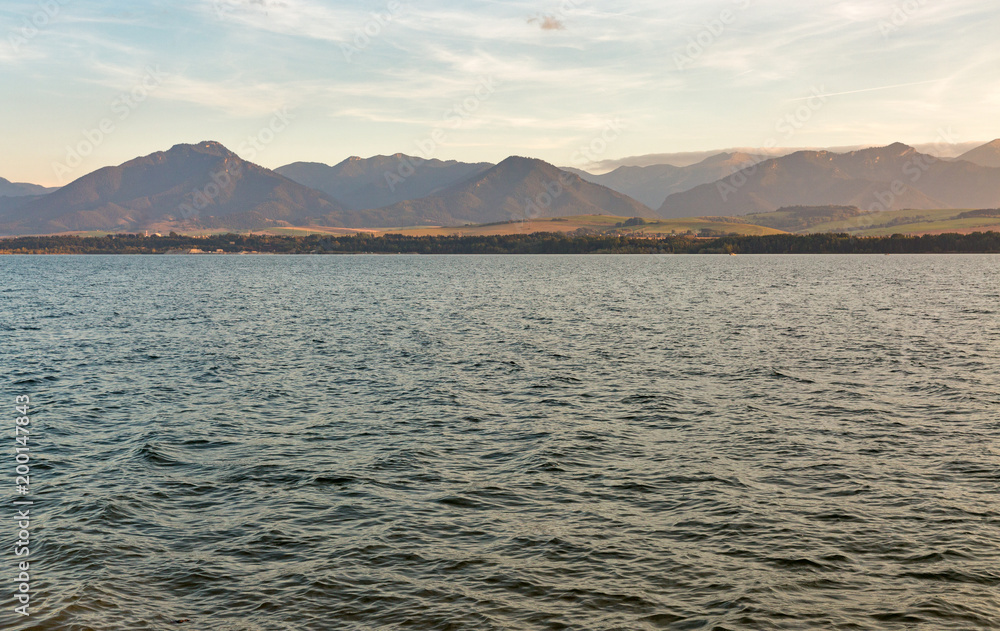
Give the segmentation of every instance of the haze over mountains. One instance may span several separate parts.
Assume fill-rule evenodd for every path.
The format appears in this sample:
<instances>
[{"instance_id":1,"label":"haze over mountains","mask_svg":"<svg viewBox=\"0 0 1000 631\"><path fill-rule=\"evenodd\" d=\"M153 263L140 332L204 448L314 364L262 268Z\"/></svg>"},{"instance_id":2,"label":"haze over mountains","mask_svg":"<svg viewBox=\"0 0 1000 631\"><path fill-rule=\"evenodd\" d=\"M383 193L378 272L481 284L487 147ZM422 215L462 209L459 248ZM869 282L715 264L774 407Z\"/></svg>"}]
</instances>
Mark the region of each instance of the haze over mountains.
<instances>
[{"instance_id":1,"label":"haze over mountains","mask_svg":"<svg viewBox=\"0 0 1000 631\"><path fill-rule=\"evenodd\" d=\"M686 191L700 184L713 182L730 175L744 167L764 161L767 157L742 153L721 153L707 158L693 165L680 167L667 164L647 166L622 166L609 173L596 175L577 169L567 169L588 181L600 184L630 196L652 208L659 208L670 194Z\"/></svg>"},{"instance_id":2,"label":"haze over mountains","mask_svg":"<svg viewBox=\"0 0 1000 631\"><path fill-rule=\"evenodd\" d=\"M930 209L951 208L986 208L1000 205L1000 169L982 166L963 160L946 161L921 153L904 144L896 143L887 147L873 148L841 154L804 151L760 163L714 183L701 185L687 191L671 195L657 211L664 218L698 215L741 215L757 212L767 212L790 206L856 206L865 210Z\"/></svg>"},{"instance_id":3,"label":"haze over mountains","mask_svg":"<svg viewBox=\"0 0 1000 631\"><path fill-rule=\"evenodd\" d=\"M13 197L40 195L55 191L57 188L50 188L28 183L15 183L0 177L0 196Z\"/></svg>"},{"instance_id":4,"label":"haze over mountains","mask_svg":"<svg viewBox=\"0 0 1000 631\"><path fill-rule=\"evenodd\" d=\"M775 158L781 157L802 151L826 151L834 153L846 153L873 147L873 144L858 145L815 147L735 147L705 151L662 153L648 154L596 161L586 167L591 173L607 173L623 166L645 166L668 165L681 167L693 165L720 154L745 154ZM918 151L946 159L955 159L964 153L981 146L983 142L943 142L909 144Z\"/></svg>"},{"instance_id":5,"label":"haze over mountains","mask_svg":"<svg viewBox=\"0 0 1000 631\"><path fill-rule=\"evenodd\" d=\"M967 161L981 166L994 167L1000 168L1000 138L991 142L971 150L961 155L958 159Z\"/></svg>"},{"instance_id":6,"label":"haze over mountains","mask_svg":"<svg viewBox=\"0 0 1000 631\"><path fill-rule=\"evenodd\" d=\"M272 170L247 162L215 141L179 146L90 173L56 191L0 180L0 234L31 234L97 230L121 232L148 230L253 230L292 226L383 228L423 225L460 225L591 214L654 218L738 215L771 211L788 206L856 206L864 210L1000 208L1000 140L975 148L956 159L940 160L902 144L849 152L805 151L770 159L748 154L719 154L688 166L623 167L599 176L574 169L564 170L537 159L513 156L496 165L420 159L402 155L350 158L334 166L300 162Z\"/></svg>"}]
</instances>

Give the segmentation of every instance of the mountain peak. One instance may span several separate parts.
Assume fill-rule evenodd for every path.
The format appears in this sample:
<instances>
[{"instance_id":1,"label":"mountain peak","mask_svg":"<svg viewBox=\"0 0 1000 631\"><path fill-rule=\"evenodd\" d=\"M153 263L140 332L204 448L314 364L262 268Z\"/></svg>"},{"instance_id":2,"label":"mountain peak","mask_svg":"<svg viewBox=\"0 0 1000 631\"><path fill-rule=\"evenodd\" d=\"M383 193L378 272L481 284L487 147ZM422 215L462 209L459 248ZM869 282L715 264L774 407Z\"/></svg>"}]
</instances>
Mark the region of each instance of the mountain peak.
<instances>
[{"instance_id":1,"label":"mountain peak","mask_svg":"<svg viewBox=\"0 0 1000 631\"><path fill-rule=\"evenodd\" d=\"M0 197L20 197L46 194L55 190L54 188L48 188L34 184L13 182L0 176Z\"/></svg>"},{"instance_id":2,"label":"mountain peak","mask_svg":"<svg viewBox=\"0 0 1000 631\"><path fill-rule=\"evenodd\" d=\"M908 145L899 142L881 147L874 147L845 153L801 151L768 161L765 168L745 171L739 184L728 178L670 195L658 211L663 217L683 217L699 215L737 215L755 212L770 212L787 206L855 206L870 211L885 210L995 207L1000 199L1000 179L987 168L945 160L934 160ZM996 148L984 147L975 150L984 161L990 158L1000 161L1000 151Z\"/></svg>"},{"instance_id":3,"label":"mountain peak","mask_svg":"<svg viewBox=\"0 0 1000 631\"><path fill-rule=\"evenodd\" d=\"M166 153L185 153L190 152L199 153L222 157L230 157L236 155L221 143L217 141L202 141L195 144L189 144L183 143L177 144L170 148Z\"/></svg>"},{"instance_id":4,"label":"mountain peak","mask_svg":"<svg viewBox=\"0 0 1000 631\"><path fill-rule=\"evenodd\" d=\"M958 157L958 160L963 160L981 166L989 167L993 168L1000 167L1000 138L992 141L967 152Z\"/></svg>"},{"instance_id":5,"label":"mountain peak","mask_svg":"<svg viewBox=\"0 0 1000 631\"><path fill-rule=\"evenodd\" d=\"M492 168L492 164L475 164L424 158L397 153L390 155L376 155L366 158L352 156L333 166L316 163L295 163L279 167L276 172L304 185L324 192L354 210L368 210L382 208L404 201L422 198Z\"/></svg>"},{"instance_id":6,"label":"mountain peak","mask_svg":"<svg viewBox=\"0 0 1000 631\"><path fill-rule=\"evenodd\" d=\"M499 163L500 164L506 163L531 162L543 162L542 160L535 158L525 156L515 155L511 155Z\"/></svg>"},{"instance_id":7,"label":"mountain peak","mask_svg":"<svg viewBox=\"0 0 1000 631\"><path fill-rule=\"evenodd\" d=\"M575 174L563 171L551 164L539 159L521 156L509 156L488 171L483 175L496 179L504 179L511 178L518 179L530 177L534 174L549 180L555 180L565 176L574 179L580 178Z\"/></svg>"},{"instance_id":8,"label":"mountain peak","mask_svg":"<svg viewBox=\"0 0 1000 631\"><path fill-rule=\"evenodd\" d=\"M800 152L836 161L851 161L858 158L868 162L893 162L898 159L917 154L917 150L910 146L900 142L896 142L889 145L872 147L867 148L842 154L827 151L811 152Z\"/></svg>"},{"instance_id":9,"label":"mountain peak","mask_svg":"<svg viewBox=\"0 0 1000 631\"><path fill-rule=\"evenodd\" d=\"M724 152L709 157L695 165L697 167L708 167L722 165L745 165L747 166L765 161L769 157L761 155L755 155L744 152L737 151L730 153Z\"/></svg>"},{"instance_id":10,"label":"mountain peak","mask_svg":"<svg viewBox=\"0 0 1000 631\"><path fill-rule=\"evenodd\" d=\"M325 222L337 226L345 209L333 199L262 167L245 163L219 142L204 141L196 144L178 144L169 149L133 159L120 165L105 167L80 177L59 190L32 201L18 209L18 214L7 218L6 227L10 233L45 233L84 230L128 231L156 226L173 228L181 226L226 229L252 228Z\"/></svg>"},{"instance_id":11,"label":"mountain peak","mask_svg":"<svg viewBox=\"0 0 1000 631\"><path fill-rule=\"evenodd\" d=\"M861 156L867 155L886 156L900 156L912 153L916 153L916 149L901 142L895 142L885 146L875 146L862 149L844 154L839 154L827 151L820 151L819 154L840 155L848 156L852 155Z\"/></svg>"},{"instance_id":12,"label":"mountain peak","mask_svg":"<svg viewBox=\"0 0 1000 631\"><path fill-rule=\"evenodd\" d=\"M502 161L495 166L498 168L527 168L546 167L557 168L542 160L535 158L522 156L512 155Z\"/></svg>"},{"instance_id":13,"label":"mountain peak","mask_svg":"<svg viewBox=\"0 0 1000 631\"><path fill-rule=\"evenodd\" d=\"M423 198L408 200L373 212L371 219L385 225L461 225L471 223L491 223L509 221L526 221L544 217L575 215L610 214L620 216L654 218L655 213L637 201L603 186L592 183L540 159L514 155L484 171Z\"/></svg>"}]
</instances>

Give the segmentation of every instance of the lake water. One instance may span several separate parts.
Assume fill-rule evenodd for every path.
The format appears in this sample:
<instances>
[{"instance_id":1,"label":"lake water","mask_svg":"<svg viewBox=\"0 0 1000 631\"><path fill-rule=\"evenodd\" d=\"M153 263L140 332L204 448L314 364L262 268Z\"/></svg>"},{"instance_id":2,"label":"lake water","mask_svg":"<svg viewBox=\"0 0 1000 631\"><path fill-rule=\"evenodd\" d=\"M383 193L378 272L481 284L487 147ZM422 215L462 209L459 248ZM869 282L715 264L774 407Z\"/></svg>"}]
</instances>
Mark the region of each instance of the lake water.
<instances>
[{"instance_id":1,"label":"lake water","mask_svg":"<svg viewBox=\"0 0 1000 631\"><path fill-rule=\"evenodd\" d=\"M1000 256L374 256L0 257L4 438L0 628L14 630L340 630L953 629L1000 628ZM15 616L14 396L32 396L32 617Z\"/></svg>"}]
</instances>

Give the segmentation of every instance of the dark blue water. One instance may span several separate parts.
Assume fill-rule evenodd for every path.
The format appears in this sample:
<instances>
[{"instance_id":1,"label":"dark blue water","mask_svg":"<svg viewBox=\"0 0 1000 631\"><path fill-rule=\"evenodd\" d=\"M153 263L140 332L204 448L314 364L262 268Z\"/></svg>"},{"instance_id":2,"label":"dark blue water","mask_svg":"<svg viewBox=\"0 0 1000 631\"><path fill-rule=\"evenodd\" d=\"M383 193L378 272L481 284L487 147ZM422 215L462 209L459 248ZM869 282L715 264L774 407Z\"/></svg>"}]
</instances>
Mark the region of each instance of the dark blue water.
<instances>
[{"instance_id":1,"label":"dark blue water","mask_svg":"<svg viewBox=\"0 0 1000 631\"><path fill-rule=\"evenodd\" d=\"M1000 629L1000 258L988 256L340 257L7 257L0 257L4 453L0 628L23 630L307 630ZM32 396L32 617L14 616L13 397Z\"/></svg>"}]
</instances>

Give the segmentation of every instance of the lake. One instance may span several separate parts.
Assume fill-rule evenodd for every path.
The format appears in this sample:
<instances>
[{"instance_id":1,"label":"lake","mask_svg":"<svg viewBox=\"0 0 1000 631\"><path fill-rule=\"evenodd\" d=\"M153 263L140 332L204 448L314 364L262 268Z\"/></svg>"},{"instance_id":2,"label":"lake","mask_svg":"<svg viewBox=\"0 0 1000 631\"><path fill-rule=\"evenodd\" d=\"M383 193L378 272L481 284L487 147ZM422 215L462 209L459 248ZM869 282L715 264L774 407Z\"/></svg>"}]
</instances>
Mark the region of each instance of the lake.
<instances>
[{"instance_id":1,"label":"lake","mask_svg":"<svg viewBox=\"0 0 1000 631\"><path fill-rule=\"evenodd\" d=\"M0 628L22 630L540 630L987 629L1000 619L1000 256L809 256L1 256L0 324L7 413L2 572L5 579ZM15 555L14 396L31 396L31 617L14 615Z\"/></svg>"}]
</instances>

